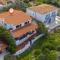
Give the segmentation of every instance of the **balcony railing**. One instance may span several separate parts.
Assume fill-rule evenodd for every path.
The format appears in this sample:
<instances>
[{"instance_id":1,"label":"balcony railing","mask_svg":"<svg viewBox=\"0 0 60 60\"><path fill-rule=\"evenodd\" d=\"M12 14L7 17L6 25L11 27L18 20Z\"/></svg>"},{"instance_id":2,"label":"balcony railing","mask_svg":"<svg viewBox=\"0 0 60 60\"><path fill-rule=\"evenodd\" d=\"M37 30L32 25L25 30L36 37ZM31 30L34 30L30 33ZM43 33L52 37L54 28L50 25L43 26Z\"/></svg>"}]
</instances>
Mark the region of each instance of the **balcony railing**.
<instances>
[{"instance_id":1,"label":"balcony railing","mask_svg":"<svg viewBox=\"0 0 60 60\"><path fill-rule=\"evenodd\" d=\"M27 42L29 43L25 45L25 47L16 52L15 55L18 55L22 53L27 50L30 46L30 42Z\"/></svg>"},{"instance_id":2,"label":"balcony railing","mask_svg":"<svg viewBox=\"0 0 60 60\"><path fill-rule=\"evenodd\" d=\"M15 55L18 55L26 51L31 45L30 44L30 40L24 47L16 52ZM32 44L37 40L43 36L45 35L43 34L41 34L37 36L33 39L32 40Z\"/></svg>"},{"instance_id":3,"label":"balcony railing","mask_svg":"<svg viewBox=\"0 0 60 60\"><path fill-rule=\"evenodd\" d=\"M22 43L33 35L36 34L36 31L32 32L34 33L30 33L25 36L27 37L22 37L22 40L20 37L17 41L16 39L16 43L15 41L16 45L18 45Z\"/></svg>"}]
</instances>

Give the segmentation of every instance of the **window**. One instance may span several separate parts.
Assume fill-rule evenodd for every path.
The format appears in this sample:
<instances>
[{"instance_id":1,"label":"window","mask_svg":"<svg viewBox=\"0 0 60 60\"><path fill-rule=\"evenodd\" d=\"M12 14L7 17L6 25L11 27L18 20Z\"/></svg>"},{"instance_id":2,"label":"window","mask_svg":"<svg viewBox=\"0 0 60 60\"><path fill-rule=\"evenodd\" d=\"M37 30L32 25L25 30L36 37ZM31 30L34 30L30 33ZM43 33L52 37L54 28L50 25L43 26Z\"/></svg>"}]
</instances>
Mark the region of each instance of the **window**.
<instances>
[{"instance_id":1,"label":"window","mask_svg":"<svg viewBox=\"0 0 60 60\"><path fill-rule=\"evenodd\" d=\"M31 32L34 33L34 31Z\"/></svg>"},{"instance_id":2,"label":"window","mask_svg":"<svg viewBox=\"0 0 60 60\"><path fill-rule=\"evenodd\" d=\"M51 18L50 14L47 14L45 18L45 19L44 23L48 23L46 24L51 23Z\"/></svg>"},{"instance_id":3,"label":"window","mask_svg":"<svg viewBox=\"0 0 60 60\"><path fill-rule=\"evenodd\" d=\"M19 25L17 25L16 28L19 28Z\"/></svg>"},{"instance_id":4,"label":"window","mask_svg":"<svg viewBox=\"0 0 60 60\"><path fill-rule=\"evenodd\" d=\"M54 17L56 15L55 12L52 12L52 17Z\"/></svg>"},{"instance_id":5,"label":"window","mask_svg":"<svg viewBox=\"0 0 60 60\"><path fill-rule=\"evenodd\" d=\"M31 35L33 33L31 32L27 32Z\"/></svg>"},{"instance_id":6,"label":"window","mask_svg":"<svg viewBox=\"0 0 60 60\"><path fill-rule=\"evenodd\" d=\"M29 24L29 21L28 22Z\"/></svg>"},{"instance_id":7,"label":"window","mask_svg":"<svg viewBox=\"0 0 60 60\"><path fill-rule=\"evenodd\" d=\"M18 38L15 38L15 40L18 40Z\"/></svg>"},{"instance_id":8,"label":"window","mask_svg":"<svg viewBox=\"0 0 60 60\"><path fill-rule=\"evenodd\" d=\"M26 37L25 33L24 35L23 35L18 39L20 40Z\"/></svg>"},{"instance_id":9,"label":"window","mask_svg":"<svg viewBox=\"0 0 60 60\"><path fill-rule=\"evenodd\" d=\"M50 14L47 14L45 18L45 20L48 20L50 18Z\"/></svg>"},{"instance_id":10,"label":"window","mask_svg":"<svg viewBox=\"0 0 60 60\"><path fill-rule=\"evenodd\" d=\"M26 25L28 22L25 22Z\"/></svg>"},{"instance_id":11,"label":"window","mask_svg":"<svg viewBox=\"0 0 60 60\"><path fill-rule=\"evenodd\" d=\"M21 23L20 26L21 28Z\"/></svg>"},{"instance_id":12,"label":"window","mask_svg":"<svg viewBox=\"0 0 60 60\"><path fill-rule=\"evenodd\" d=\"M8 29L11 30L13 30L13 28Z\"/></svg>"},{"instance_id":13,"label":"window","mask_svg":"<svg viewBox=\"0 0 60 60\"><path fill-rule=\"evenodd\" d=\"M7 25L5 22L5 27Z\"/></svg>"}]
</instances>

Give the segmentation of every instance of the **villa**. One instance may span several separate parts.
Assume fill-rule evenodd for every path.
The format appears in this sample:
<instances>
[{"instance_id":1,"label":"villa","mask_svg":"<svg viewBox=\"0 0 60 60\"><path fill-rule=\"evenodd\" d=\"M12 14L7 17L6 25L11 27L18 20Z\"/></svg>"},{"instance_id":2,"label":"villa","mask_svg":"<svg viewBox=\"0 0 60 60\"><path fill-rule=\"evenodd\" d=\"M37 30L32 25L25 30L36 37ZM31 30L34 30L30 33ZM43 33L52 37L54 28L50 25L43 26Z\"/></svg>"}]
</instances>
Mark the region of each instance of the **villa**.
<instances>
[{"instance_id":1,"label":"villa","mask_svg":"<svg viewBox=\"0 0 60 60\"><path fill-rule=\"evenodd\" d=\"M42 5L34 6L30 7L26 9L26 13L30 16L37 20L38 21L39 21L43 22L46 26L54 22L55 20L55 18L58 12L58 9L54 6L46 4L40 4Z\"/></svg>"},{"instance_id":2,"label":"villa","mask_svg":"<svg viewBox=\"0 0 60 60\"><path fill-rule=\"evenodd\" d=\"M0 0L0 4L4 5L8 3L13 3L17 0Z\"/></svg>"},{"instance_id":3,"label":"villa","mask_svg":"<svg viewBox=\"0 0 60 60\"><path fill-rule=\"evenodd\" d=\"M8 0L0 0L0 4L6 4L6 1Z\"/></svg>"},{"instance_id":4,"label":"villa","mask_svg":"<svg viewBox=\"0 0 60 60\"><path fill-rule=\"evenodd\" d=\"M36 23L32 22L32 18L23 12L22 11L14 10L12 8L7 12L1 13L0 16L0 26L2 26L7 29L10 33L10 34L12 37L16 46L16 51L15 55L18 55L22 53L30 47L32 43L31 38L35 36L36 34L36 30L38 27Z\"/></svg>"}]
</instances>

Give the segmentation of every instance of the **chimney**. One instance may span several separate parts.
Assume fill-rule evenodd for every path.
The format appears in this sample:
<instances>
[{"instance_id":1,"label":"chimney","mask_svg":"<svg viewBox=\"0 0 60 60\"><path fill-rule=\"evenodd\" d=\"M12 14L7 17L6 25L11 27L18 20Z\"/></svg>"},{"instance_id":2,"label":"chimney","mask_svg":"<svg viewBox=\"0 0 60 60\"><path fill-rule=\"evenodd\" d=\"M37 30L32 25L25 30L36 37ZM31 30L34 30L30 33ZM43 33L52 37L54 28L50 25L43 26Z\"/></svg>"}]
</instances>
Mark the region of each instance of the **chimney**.
<instances>
[{"instance_id":1,"label":"chimney","mask_svg":"<svg viewBox=\"0 0 60 60\"><path fill-rule=\"evenodd\" d=\"M9 12L11 16L14 12L14 9L12 8L11 9L10 7Z\"/></svg>"}]
</instances>

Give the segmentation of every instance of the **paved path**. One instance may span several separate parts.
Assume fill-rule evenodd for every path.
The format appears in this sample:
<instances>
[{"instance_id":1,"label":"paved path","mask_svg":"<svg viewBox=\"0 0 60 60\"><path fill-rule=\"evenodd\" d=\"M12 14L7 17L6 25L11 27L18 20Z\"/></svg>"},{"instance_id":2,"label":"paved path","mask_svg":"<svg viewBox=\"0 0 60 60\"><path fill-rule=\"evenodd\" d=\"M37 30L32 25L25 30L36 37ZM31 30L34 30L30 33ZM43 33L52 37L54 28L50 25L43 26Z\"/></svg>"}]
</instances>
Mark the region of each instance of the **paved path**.
<instances>
[{"instance_id":1,"label":"paved path","mask_svg":"<svg viewBox=\"0 0 60 60\"><path fill-rule=\"evenodd\" d=\"M0 60L4 60L4 56L8 53L6 52L2 52L4 53L0 54Z\"/></svg>"},{"instance_id":2,"label":"paved path","mask_svg":"<svg viewBox=\"0 0 60 60\"><path fill-rule=\"evenodd\" d=\"M56 53L57 55L57 60L60 60L60 52L57 51Z\"/></svg>"}]
</instances>

